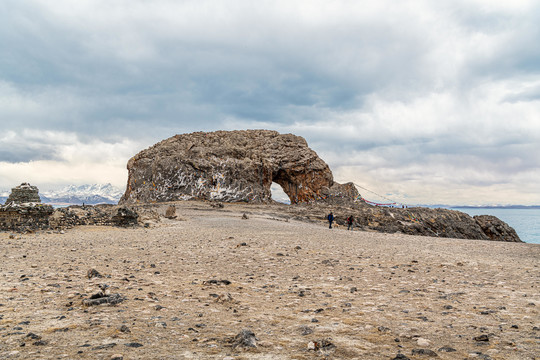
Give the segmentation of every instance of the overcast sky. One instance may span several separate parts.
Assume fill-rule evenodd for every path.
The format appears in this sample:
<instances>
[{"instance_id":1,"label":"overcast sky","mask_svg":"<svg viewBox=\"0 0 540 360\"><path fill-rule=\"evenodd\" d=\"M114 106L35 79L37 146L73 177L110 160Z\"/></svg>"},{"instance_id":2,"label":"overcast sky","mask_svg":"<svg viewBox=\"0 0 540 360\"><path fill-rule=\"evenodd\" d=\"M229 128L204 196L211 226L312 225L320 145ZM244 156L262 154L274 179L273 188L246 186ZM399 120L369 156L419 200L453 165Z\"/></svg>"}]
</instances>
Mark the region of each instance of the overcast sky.
<instances>
[{"instance_id":1,"label":"overcast sky","mask_svg":"<svg viewBox=\"0 0 540 360\"><path fill-rule=\"evenodd\" d=\"M353 181L375 192L404 203L491 204L540 204L540 2L523 0L403 1L298 1L56 0L1 0L0 11L0 189L8 189L26 180L44 191L68 184L110 183L124 189L127 179L126 162L137 152L165 138L184 132L262 128L300 135L329 164L338 182ZM374 194L362 192L367 199L380 200Z\"/></svg>"}]
</instances>

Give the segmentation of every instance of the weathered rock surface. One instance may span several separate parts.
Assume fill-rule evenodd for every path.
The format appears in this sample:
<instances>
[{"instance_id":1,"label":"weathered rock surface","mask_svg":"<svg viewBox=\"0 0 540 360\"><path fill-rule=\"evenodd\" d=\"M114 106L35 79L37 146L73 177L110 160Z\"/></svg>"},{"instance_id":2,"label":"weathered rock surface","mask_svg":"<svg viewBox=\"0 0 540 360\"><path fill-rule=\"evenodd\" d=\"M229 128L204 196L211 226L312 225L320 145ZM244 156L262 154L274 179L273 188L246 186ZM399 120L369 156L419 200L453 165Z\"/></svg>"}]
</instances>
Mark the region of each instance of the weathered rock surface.
<instances>
[{"instance_id":1,"label":"weathered rock surface","mask_svg":"<svg viewBox=\"0 0 540 360\"><path fill-rule=\"evenodd\" d=\"M127 166L129 174L126 191L119 203L145 203L193 199L216 200L230 202L269 202L271 198L271 182L277 182L289 197L292 203L310 202L338 196L354 199L358 194L353 185L344 186L334 182L332 174L327 164L310 148L302 137L265 130L199 132L174 136L140 152L129 161Z\"/></svg>"},{"instance_id":2,"label":"weathered rock surface","mask_svg":"<svg viewBox=\"0 0 540 360\"><path fill-rule=\"evenodd\" d=\"M503 221L494 216L486 215L478 215L473 217L476 222L480 227L485 235L491 240L495 240L510 241L515 242L520 240L515 230Z\"/></svg>"}]
</instances>

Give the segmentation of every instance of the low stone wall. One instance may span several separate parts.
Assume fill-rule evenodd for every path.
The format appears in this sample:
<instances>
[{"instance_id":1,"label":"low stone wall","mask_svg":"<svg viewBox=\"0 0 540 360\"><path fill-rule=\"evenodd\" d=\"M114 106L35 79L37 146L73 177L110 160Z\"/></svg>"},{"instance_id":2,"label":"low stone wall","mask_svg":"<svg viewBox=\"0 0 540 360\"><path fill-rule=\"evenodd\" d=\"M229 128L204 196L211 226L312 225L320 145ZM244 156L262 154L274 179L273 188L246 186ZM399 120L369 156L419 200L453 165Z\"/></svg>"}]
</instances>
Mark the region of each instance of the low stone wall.
<instances>
[{"instance_id":1,"label":"low stone wall","mask_svg":"<svg viewBox=\"0 0 540 360\"><path fill-rule=\"evenodd\" d=\"M31 203L19 204L11 203L0 207L0 230L11 231L17 231L21 232L45 229L49 229L49 217L53 212L53 207L49 205L45 205L38 203Z\"/></svg>"},{"instance_id":2,"label":"low stone wall","mask_svg":"<svg viewBox=\"0 0 540 360\"><path fill-rule=\"evenodd\" d=\"M120 226L125 227L138 225L139 216L137 212L129 208L110 205L86 206L73 206L55 209L52 206L34 203L19 204L11 203L0 207L0 231L29 232L33 231L50 229L57 230L73 228L74 226L87 225Z\"/></svg>"},{"instance_id":3,"label":"low stone wall","mask_svg":"<svg viewBox=\"0 0 540 360\"><path fill-rule=\"evenodd\" d=\"M75 205L69 207L56 209L50 217L50 227L54 229L63 229L81 225L123 226L124 227L137 225L139 216L136 211L125 207L110 205L82 206Z\"/></svg>"}]
</instances>

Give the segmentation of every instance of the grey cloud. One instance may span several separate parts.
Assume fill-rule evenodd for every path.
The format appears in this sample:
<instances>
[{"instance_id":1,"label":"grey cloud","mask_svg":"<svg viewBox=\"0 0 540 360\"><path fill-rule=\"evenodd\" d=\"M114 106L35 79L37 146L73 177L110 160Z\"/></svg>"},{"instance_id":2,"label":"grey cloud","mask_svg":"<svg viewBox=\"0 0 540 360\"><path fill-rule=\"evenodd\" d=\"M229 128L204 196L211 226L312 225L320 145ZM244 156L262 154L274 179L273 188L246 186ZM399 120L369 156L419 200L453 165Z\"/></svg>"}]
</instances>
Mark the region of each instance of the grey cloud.
<instances>
[{"instance_id":1,"label":"grey cloud","mask_svg":"<svg viewBox=\"0 0 540 360\"><path fill-rule=\"evenodd\" d=\"M508 102L513 103L524 101L526 102L529 101L540 101L540 85L534 87L532 87L515 93L511 95L506 96L504 100L504 101Z\"/></svg>"},{"instance_id":2,"label":"grey cloud","mask_svg":"<svg viewBox=\"0 0 540 360\"><path fill-rule=\"evenodd\" d=\"M11 163L26 162L40 160L61 160L57 153L56 144L52 143L47 144L47 143L35 141L30 142L22 141L19 140L15 141L9 141L2 140L0 147L0 162L7 162Z\"/></svg>"},{"instance_id":3,"label":"grey cloud","mask_svg":"<svg viewBox=\"0 0 540 360\"><path fill-rule=\"evenodd\" d=\"M0 60L0 131L34 129L72 132L87 144L97 138L110 143L129 137L148 145L174 134L192 131L243 128L271 128L301 135L335 167L361 164L369 157L371 168L398 169L409 177L420 176L422 166L446 166L453 169L470 167L467 162L486 164L486 173L502 182L509 178L508 173L539 167L540 159L523 154L539 153L534 125L519 121L514 130L505 126L505 115L496 110L531 118L537 109L540 51L536 43L540 35L540 7L533 4L526 12L484 11L476 2L383 2L367 4L344 2L276 2L257 4L242 2L117 1L100 8L92 2L72 3L6 0L0 3L0 26L0 47L7 50ZM10 147L0 145L0 157L11 162L38 159L58 159L54 143L33 141ZM408 119L419 119L408 126L399 124L400 113L407 111ZM500 88L502 96L485 94L484 88ZM429 98L433 94L445 94L451 101L442 100ZM421 104L433 102L426 110ZM445 105L439 111L437 100Z\"/></svg>"}]
</instances>

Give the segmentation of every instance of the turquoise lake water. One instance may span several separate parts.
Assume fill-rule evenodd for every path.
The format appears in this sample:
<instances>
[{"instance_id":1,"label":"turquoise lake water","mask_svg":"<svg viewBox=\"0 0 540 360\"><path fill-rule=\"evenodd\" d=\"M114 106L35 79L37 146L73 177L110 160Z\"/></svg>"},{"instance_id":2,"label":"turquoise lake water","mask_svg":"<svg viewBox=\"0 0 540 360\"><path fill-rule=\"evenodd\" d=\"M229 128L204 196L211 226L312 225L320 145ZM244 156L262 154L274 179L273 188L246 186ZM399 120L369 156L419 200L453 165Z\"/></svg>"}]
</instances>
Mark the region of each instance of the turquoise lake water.
<instances>
[{"instance_id":1,"label":"turquoise lake water","mask_svg":"<svg viewBox=\"0 0 540 360\"><path fill-rule=\"evenodd\" d=\"M540 244L540 209L512 209L490 208L459 208L457 207L452 209L461 211L472 216L477 215L493 215L504 221L516 230L517 233L521 240L528 243Z\"/></svg>"}]
</instances>

